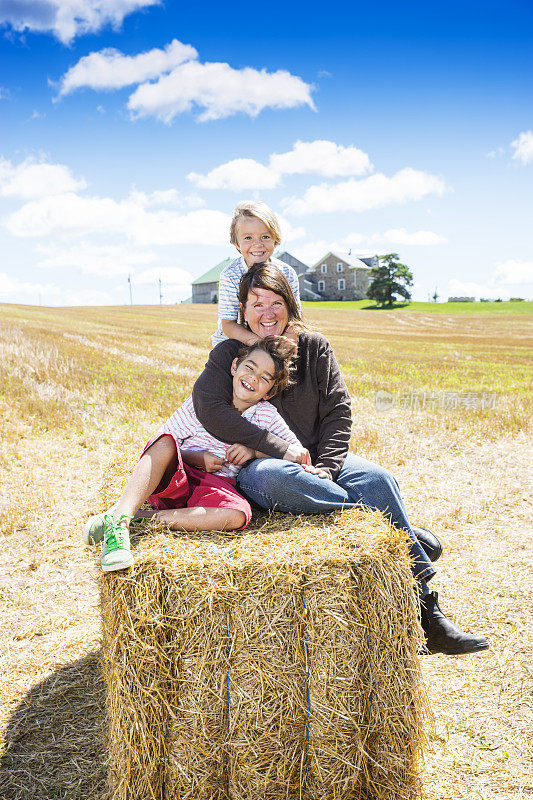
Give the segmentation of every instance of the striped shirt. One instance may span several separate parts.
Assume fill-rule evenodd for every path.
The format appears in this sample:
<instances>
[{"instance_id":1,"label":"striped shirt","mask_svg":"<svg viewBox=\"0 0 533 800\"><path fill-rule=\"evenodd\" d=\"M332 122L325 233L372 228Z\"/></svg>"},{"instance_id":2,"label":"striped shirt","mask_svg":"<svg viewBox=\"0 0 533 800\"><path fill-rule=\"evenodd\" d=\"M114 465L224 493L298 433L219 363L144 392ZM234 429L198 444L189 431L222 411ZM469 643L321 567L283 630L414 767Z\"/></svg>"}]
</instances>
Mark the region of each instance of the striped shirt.
<instances>
[{"instance_id":1,"label":"striped shirt","mask_svg":"<svg viewBox=\"0 0 533 800\"><path fill-rule=\"evenodd\" d=\"M156 436L167 434L171 435L180 449L197 451L206 450L217 456L224 458L229 445L217 439L209 434L200 423L195 413L191 397L189 397L160 428L157 432ZM272 404L266 401L260 401L244 411L241 416L259 427L268 431L293 444L301 444ZM234 478L242 468L230 462L226 462L216 475Z\"/></svg>"},{"instance_id":2,"label":"striped shirt","mask_svg":"<svg viewBox=\"0 0 533 800\"><path fill-rule=\"evenodd\" d=\"M219 281L218 316L218 328L211 338L213 347L220 342L228 339L222 330L222 320L238 320L239 304L238 298L240 278L249 270L243 256L239 256L222 270ZM299 310L300 308L299 286L297 274L291 266L276 258L271 258L270 262L279 268L287 279L294 294Z\"/></svg>"}]
</instances>

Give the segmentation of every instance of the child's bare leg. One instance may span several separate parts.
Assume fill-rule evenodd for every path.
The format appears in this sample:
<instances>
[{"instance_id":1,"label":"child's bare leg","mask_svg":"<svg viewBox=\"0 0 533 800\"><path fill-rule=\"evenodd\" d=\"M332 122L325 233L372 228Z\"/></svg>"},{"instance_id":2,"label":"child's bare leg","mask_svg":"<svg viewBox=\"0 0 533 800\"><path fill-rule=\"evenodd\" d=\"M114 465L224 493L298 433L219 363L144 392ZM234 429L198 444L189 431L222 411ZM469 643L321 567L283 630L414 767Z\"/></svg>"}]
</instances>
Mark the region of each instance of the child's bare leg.
<instances>
[{"instance_id":1,"label":"child's bare leg","mask_svg":"<svg viewBox=\"0 0 533 800\"><path fill-rule=\"evenodd\" d=\"M152 518L175 530L198 531L221 530L235 530L243 527L246 521L245 514L240 510L229 508L199 507L182 508L165 510L142 510L136 513L136 517Z\"/></svg>"},{"instance_id":2,"label":"child's bare leg","mask_svg":"<svg viewBox=\"0 0 533 800\"><path fill-rule=\"evenodd\" d=\"M169 472L169 476L174 473L177 465L177 459L175 443L170 436L165 435L160 438L148 448L135 467L131 476L114 510L114 515L117 519L123 515L130 517L134 516L139 508L160 484L165 473Z\"/></svg>"}]
</instances>

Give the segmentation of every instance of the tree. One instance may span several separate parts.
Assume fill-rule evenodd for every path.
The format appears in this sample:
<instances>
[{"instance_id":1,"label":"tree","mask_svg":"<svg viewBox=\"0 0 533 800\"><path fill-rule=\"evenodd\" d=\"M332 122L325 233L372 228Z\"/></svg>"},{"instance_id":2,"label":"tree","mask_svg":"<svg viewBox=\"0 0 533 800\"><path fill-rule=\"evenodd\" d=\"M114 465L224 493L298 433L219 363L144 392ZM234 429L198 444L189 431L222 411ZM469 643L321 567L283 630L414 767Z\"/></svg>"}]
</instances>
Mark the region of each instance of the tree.
<instances>
[{"instance_id":1,"label":"tree","mask_svg":"<svg viewBox=\"0 0 533 800\"><path fill-rule=\"evenodd\" d=\"M399 262L397 253L391 253L379 257L379 263L377 267L373 267L370 272L371 283L367 293L368 297L376 301L378 305L392 308L398 296L410 301L411 293L408 288L413 285L413 275L407 266Z\"/></svg>"}]
</instances>

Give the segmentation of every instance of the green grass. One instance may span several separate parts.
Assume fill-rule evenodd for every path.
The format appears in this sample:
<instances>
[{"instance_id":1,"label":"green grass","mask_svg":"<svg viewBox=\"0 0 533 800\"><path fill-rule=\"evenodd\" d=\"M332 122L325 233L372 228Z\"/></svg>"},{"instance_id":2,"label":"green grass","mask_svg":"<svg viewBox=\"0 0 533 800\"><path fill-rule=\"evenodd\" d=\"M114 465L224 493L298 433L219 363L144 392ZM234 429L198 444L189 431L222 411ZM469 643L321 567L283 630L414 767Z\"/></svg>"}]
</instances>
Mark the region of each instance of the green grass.
<instances>
[{"instance_id":1,"label":"green grass","mask_svg":"<svg viewBox=\"0 0 533 800\"><path fill-rule=\"evenodd\" d=\"M430 313L460 314L495 313L517 313L522 314L533 313L533 301L477 302L438 303L422 302L412 302L408 304L399 304L390 309L379 309L371 300L362 300L360 301L324 301L318 302L306 301L302 302L302 307L319 310L324 309L337 309L344 310L348 309L386 311L396 311Z\"/></svg>"}]
</instances>

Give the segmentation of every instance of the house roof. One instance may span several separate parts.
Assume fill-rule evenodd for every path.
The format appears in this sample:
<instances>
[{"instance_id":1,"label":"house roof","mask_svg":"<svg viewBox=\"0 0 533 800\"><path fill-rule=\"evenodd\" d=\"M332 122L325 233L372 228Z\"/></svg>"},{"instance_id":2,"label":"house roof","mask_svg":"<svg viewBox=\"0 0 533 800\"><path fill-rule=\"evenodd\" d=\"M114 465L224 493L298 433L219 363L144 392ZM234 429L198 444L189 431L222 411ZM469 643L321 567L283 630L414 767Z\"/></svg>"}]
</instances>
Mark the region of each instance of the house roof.
<instances>
[{"instance_id":1,"label":"house roof","mask_svg":"<svg viewBox=\"0 0 533 800\"><path fill-rule=\"evenodd\" d=\"M230 257L228 257L205 273L201 276L193 281L191 285L196 285L209 283L213 283L219 281L220 275L222 271L225 267L229 265L233 259Z\"/></svg>"},{"instance_id":2,"label":"house roof","mask_svg":"<svg viewBox=\"0 0 533 800\"><path fill-rule=\"evenodd\" d=\"M343 253L339 251L330 251L312 266L313 270L331 255L338 259L343 261L353 268L357 267L363 269L368 270L371 268L359 258L357 256L346 253Z\"/></svg>"}]
</instances>

